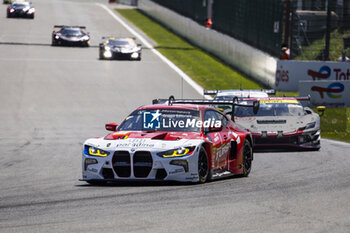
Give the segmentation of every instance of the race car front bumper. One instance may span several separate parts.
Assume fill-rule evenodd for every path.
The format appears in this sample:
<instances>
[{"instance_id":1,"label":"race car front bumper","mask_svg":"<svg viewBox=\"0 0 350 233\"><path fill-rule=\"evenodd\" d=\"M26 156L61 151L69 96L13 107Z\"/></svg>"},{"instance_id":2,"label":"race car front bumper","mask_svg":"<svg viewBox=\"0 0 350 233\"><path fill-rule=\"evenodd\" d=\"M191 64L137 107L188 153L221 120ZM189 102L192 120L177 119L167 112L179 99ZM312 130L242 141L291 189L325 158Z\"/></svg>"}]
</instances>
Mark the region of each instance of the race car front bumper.
<instances>
[{"instance_id":1,"label":"race car front bumper","mask_svg":"<svg viewBox=\"0 0 350 233\"><path fill-rule=\"evenodd\" d=\"M105 157L99 157L87 155L83 152L82 167L82 181L108 181L137 180L162 181L196 182L199 180L198 175L198 157L194 154L178 158L162 158L158 156L156 152L146 151L135 151L133 152L124 150L122 151L116 151Z\"/></svg>"},{"instance_id":2,"label":"race car front bumper","mask_svg":"<svg viewBox=\"0 0 350 233\"><path fill-rule=\"evenodd\" d=\"M286 148L312 149L316 150L320 148L320 141L321 137L320 134L320 130L313 130L306 132L299 132L287 134L278 135L278 133L253 133L254 145L255 149L265 149Z\"/></svg>"}]
</instances>

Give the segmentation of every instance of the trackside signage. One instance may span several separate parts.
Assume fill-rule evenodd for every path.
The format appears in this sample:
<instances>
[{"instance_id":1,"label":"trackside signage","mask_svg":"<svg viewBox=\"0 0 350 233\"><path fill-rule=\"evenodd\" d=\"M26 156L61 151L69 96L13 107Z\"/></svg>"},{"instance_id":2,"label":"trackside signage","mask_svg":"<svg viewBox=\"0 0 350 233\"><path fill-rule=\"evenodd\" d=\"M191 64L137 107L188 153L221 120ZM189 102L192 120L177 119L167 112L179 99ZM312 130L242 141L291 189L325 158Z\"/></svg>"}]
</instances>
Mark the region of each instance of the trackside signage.
<instances>
[{"instance_id":1,"label":"trackside signage","mask_svg":"<svg viewBox=\"0 0 350 233\"><path fill-rule=\"evenodd\" d=\"M346 81L330 80L326 81L323 80L319 81L299 81L299 92L300 96L305 96L310 94L311 98L310 102L312 107L320 106L335 107L350 107L350 81Z\"/></svg>"},{"instance_id":2,"label":"trackside signage","mask_svg":"<svg viewBox=\"0 0 350 233\"><path fill-rule=\"evenodd\" d=\"M282 91L298 91L299 81L317 81L321 80L332 81L345 81L350 80L350 63L344 62L333 62L311 61L301 61L279 60L277 64L275 79L275 89Z\"/></svg>"}]
</instances>

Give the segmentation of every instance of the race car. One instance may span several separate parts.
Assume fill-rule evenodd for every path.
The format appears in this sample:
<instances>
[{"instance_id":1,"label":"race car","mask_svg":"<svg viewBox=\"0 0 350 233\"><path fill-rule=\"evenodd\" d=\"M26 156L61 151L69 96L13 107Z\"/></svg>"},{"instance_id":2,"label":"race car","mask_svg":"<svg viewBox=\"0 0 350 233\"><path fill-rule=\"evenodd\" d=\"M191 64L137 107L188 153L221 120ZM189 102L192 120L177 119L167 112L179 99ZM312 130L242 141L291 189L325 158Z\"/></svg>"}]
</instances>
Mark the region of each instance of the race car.
<instances>
[{"instance_id":1,"label":"race car","mask_svg":"<svg viewBox=\"0 0 350 233\"><path fill-rule=\"evenodd\" d=\"M275 94L275 90L272 89L268 90L264 89L252 90L237 90L234 89L230 90L204 90L204 95L215 95L213 100L231 100L236 97L241 98L260 98ZM215 107L219 110L223 112L228 113L232 112L231 108L231 104L226 106L213 106Z\"/></svg>"},{"instance_id":2,"label":"race car","mask_svg":"<svg viewBox=\"0 0 350 233\"><path fill-rule=\"evenodd\" d=\"M277 149L291 149L289 148L299 149L320 150L320 116L308 107L303 107L299 101L307 100L311 97L265 97L263 98L258 98L260 105L258 113L254 114L250 109L242 108L237 105L234 109L234 121L249 130L252 134L254 141L254 145L255 149L262 149L266 150ZM254 98L252 99L246 99L246 101L255 101L258 99Z\"/></svg>"},{"instance_id":3,"label":"race car","mask_svg":"<svg viewBox=\"0 0 350 233\"><path fill-rule=\"evenodd\" d=\"M113 181L132 180L165 181L196 182L203 183L207 181L234 175L248 176L251 170L253 155L253 141L250 133L232 121L224 114L212 107L208 104L225 104L237 105L232 101L188 100L176 100L171 96L167 104L157 104L139 107L128 116L119 126L115 123L106 123L106 129L113 132L104 137L87 139L83 144L82 163L82 180L92 184L99 184ZM254 108L258 105L249 103L240 106Z\"/></svg>"},{"instance_id":4,"label":"race car","mask_svg":"<svg viewBox=\"0 0 350 233\"><path fill-rule=\"evenodd\" d=\"M34 19L35 15L35 8L33 7L32 6L30 2L16 2L18 1L14 2L7 8L7 18L17 17L28 18Z\"/></svg>"},{"instance_id":5,"label":"race car","mask_svg":"<svg viewBox=\"0 0 350 233\"><path fill-rule=\"evenodd\" d=\"M106 60L117 59L142 60L141 59L142 44L136 44L136 39L134 38L127 38L107 37L102 37L105 41L99 45L99 57L101 60L108 59Z\"/></svg>"},{"instance_id":6,"label":"race car","mask_svg":"<svg viewBox=\"0 0 350 233\"><path fill-rule=\"evenodd\" d=\"M233 89L231 90L204 90L204 95L215 95L214 99L220 100L221 99L231 99L234 97L235 97L256 98L267 97L272 94L273 95L275 94L275 90L272 89L268 90L264 89L242 90L237 90Z\"/></svg>"},{"instance_id":7,"label":"race car","mask_svg":"<svg viewBox=\"0 0 350 233\"><path fill-rule=\"evenodd\" d=\"M16 0L3 0L3 4L9 4L15 1Z\"/></svg>"},{"instance_id":8,"label":"race car","mask_svg":"<svg viewBox=\"0 0 350 233\"><path fill-rule=\"evenodd\" d=\"M56 25L54 26L54 30L52 33L52 46L64 45L69 46L78 46L89 47L90 43L90 37L89 32L86 31L86 27L84 26L72 26L60 25Z\"/></svg>"}]
</instances>

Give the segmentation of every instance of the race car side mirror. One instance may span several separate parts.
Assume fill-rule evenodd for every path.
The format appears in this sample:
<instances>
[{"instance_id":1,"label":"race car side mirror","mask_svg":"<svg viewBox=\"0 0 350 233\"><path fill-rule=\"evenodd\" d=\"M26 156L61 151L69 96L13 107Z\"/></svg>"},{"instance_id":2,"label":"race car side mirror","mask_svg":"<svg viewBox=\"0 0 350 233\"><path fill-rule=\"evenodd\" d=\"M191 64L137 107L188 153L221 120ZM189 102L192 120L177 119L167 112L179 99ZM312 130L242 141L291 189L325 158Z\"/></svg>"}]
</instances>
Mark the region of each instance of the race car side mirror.
<instances>
[{"instance_id":1,"label":"race car side mirror","mask_svg":"<svg viewBox=\"0 0 350 233\"><path fill-rule=\"evenodd\" d=\"M217 132L221 131L223 129L223 125L221 123L220 126L216 126L214 125L210 126L207 128L206 129L206 133Z\"/></svg>"},{"instance_id":2,"label":"race car side mirror","mask_svg":"<svg viewBox=\"0 0 350 233\"><path fill-rule=\"evenodd\" d=\"M253 113L256 115L258 112L260 106L260 102L258 101L254 101L253 104Z\"/></svg>"},{"instance_id":3,"label":"race car side mirror","mask_svg":"<svg viewBox=\"0 0 350 233\"><path fill-rule=\"evenodd\" d=\"M118 124L116 123L107 123L105 126L106 130L111 131L116 131L116 130L118 126Z\"/></svg>"},{"instance_id":4,"label":"race car side mirror","mask_svg":"<svg viewBox=\"0 0 350 233\"><path fill-rule=\"evenodd\" d=\"M317 110L319 115L322 116L323 116L326 109L326 107L324 106L317 106Z\"/></svg>"}]
</instances>

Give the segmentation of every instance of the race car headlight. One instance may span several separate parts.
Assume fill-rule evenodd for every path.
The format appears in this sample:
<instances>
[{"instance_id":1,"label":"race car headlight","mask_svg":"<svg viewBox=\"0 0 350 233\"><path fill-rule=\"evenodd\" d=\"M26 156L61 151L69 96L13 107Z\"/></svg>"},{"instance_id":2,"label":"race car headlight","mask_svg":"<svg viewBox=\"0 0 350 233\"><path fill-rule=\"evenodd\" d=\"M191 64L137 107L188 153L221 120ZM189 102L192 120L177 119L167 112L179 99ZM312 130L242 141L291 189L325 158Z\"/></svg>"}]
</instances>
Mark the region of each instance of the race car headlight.
<instances>
[{"instance_id":1,"label":"race car headlight","mask_svg":"<svg viewBox=\"0 0 350 233\"><path fill-rule=\"evenodd\" d=\"M35 9L34 8L30 8L28 11L29 14L33 14L35 11Z\"/></svg>"},{"instance_id":2,"label":"race car headlight","mask_svg":"<svg viewBox=\"0 0 350 233\"><path fill-rule=\"evenodd\" d=\"M60 38L57 34L55 37L55 39L59 39Z\"/></svg>"},{"instance_id":3,"label":"race car headlight","mask_svg":"<svg viewBox=\"0 0 350 233\"><path fill-rule=\"evenodd\" d=\"M82 37L81 40L89 40L89 37L90 36L86 35Z\"/></svg>"},{"instance_id":4,"label":"race car headlight","mask_svg":"<svg viewBox=\"0 0 350 233\"><path fill-rule=\"evenodd\" d=\"M135 52L131 54L131 57L135 59L139 57L139 54Z\"/></svg>"},{"instance_id":5,"label":"race car headlight","mask_svg":"<svg viewBox=\"0 0 350 233\"><path fill-rule=\"evenodd\" d=\"M13 11L14 13L14 9L10 9L11 14Z\"/></svg>"},{"instance_id":6,"label":"race car headlight","mask_svg":"<svg viewBox=\"0 0 350 233\"><path fill-rule=\"evenodd\" d=\"M103 52L103 56L106 58L111 58L112 56L112 52L109 50L107 50Z\"/></svg>"},{"instance_id":7,"label":"race car headlight","mask_svg":"<svg viewBox=\"0 0 350 233\"><path fill-rule=\"evenodd\" d=\"M111 153L100 149L90 146L85 146L84 151L85 154L93 156L104 157L108 156Z\"/></svg>"},{"instance_id":8,"label":"race car headlight","mask_svg":"<svg viewBox=\"0 0 350 233\"><path fill-rule=\"evenodd\" d=\"M316 122L310 122L312 123L309 123L305 126L298 129L301 130L302 130L314 128L316 126Z\"/></svg>"},{"instance_id":9,"label":"race car headlight","mask_svg":"<svg viewBox=\"0 0 350 233\"><path fill-rule=\"evenodd\" d=\"M315 128L314 127L316 126L316 122L312 122L307 124L305 129Z\"/></svg>"},{"instance_id":10,"label":"race car headlight","mask_svg":"<svg viewBox=\"0 0 350 233\"><path fill-rule=\"evenodd\" d=\"M157 155L161 157L166 158L180 157L190 155L192 154L195 148L195 146L190 146L192 147L183 147L175 149L165 151L157 153Z\"/></svg>"}]
</instances>

